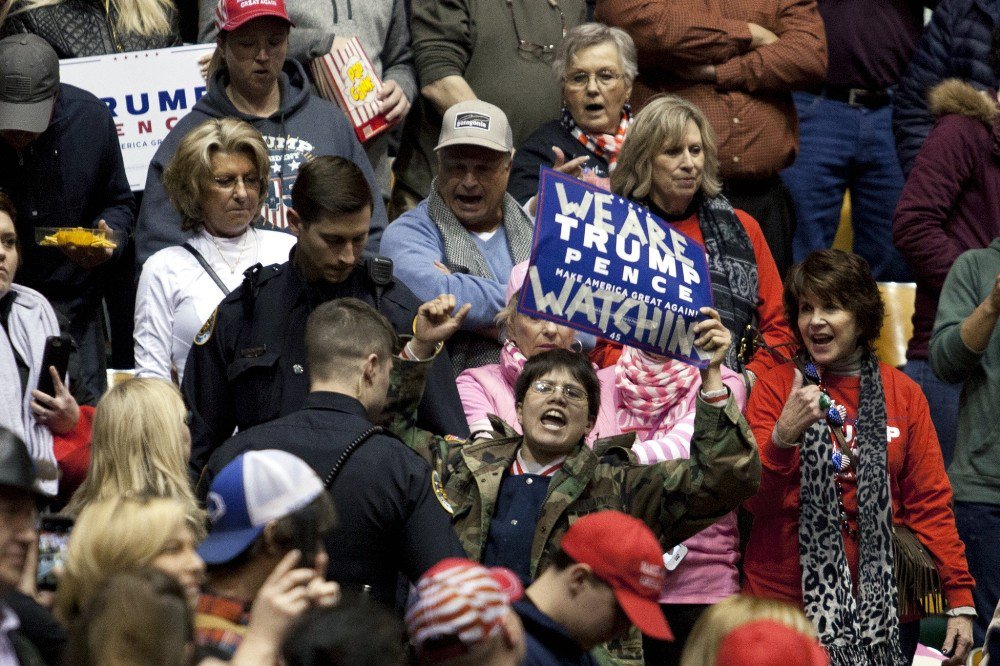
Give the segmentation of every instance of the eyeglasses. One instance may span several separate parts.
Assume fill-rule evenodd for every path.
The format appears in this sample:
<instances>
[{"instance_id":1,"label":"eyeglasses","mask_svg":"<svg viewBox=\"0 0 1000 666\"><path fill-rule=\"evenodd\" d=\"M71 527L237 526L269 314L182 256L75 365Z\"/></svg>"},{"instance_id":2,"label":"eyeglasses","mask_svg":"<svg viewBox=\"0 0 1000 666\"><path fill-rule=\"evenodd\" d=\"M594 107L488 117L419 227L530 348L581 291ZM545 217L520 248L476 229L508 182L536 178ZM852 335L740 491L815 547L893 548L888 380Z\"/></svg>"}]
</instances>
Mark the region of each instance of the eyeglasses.
<instances>
[{"instance_id":1,"label":"eyeglasses","mask_svg":"<svg viewBox=\"0 0 1000 666\"><path fill-rule=\"evenodd\" d=\"M260 177L254 174L249 174L242 176L224 176L212 177L213 183L220 189L230 191L235 189L238 182L242 182L246 190L258 191L261 181Z\"/></svg>"},{"instance_id":2,"label":"eyeglasses","mask_svg":"<svg viewBox=\"0 0 1000 666\"><path fill-rule=\"evenodd\" d=\"M597 86L603 90L607 90L613 87L623 79L623 75L611 70L601 70L593 74L581 71L564 78L565 85L567 89L576 90L583 90L588 86L591 80L595 80Z\"/></svg>"},{"instance_id":3,"label":"eyeglasses","mask_svg":"<svg viewBox=\"0 0 1000 666\"><path fill-rule=\"evenodd\" d=\"M506 0L506 4L511 14L515 36L518 41L518 51L528 54L536 58L540 58L553 54L556 48L555 44L543 45L528 41L521 38L513 8L513 0ZM548 0L549 5L558 12L561 25L561 34L564 39L566 37L567 31L564 14L557 0Z\"/></svg>"},{"instance_id":4,"label":"eyeglasses","mask_svg":"<svg viewBox=\"0 0 1000 666\"><path fill-rule=\"evenodd\" d=\"M570 385L558 385L545 380L537 380L530 386L535 392L541 395L549 395L558 390L567 399L574 402L581 402L587 400L587 393L582 389L578 387Z\"/></svg>"}]
</instances>

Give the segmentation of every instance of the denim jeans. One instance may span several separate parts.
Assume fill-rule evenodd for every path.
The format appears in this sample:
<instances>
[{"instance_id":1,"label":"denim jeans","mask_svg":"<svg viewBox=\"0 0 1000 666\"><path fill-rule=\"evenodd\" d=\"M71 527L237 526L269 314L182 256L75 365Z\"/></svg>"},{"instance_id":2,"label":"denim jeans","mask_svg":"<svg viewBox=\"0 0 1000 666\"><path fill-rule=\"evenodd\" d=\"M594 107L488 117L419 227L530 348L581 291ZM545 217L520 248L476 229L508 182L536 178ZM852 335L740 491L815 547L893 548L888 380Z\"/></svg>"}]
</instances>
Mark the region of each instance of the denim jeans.
<instances>
[{"instance_id":1,"label":"denim jeans","mask_svg":"<svg viewBox=\"0 0 1000 666\"><path fill-rule=\"evenodd\" d=\"M780 173L795 202L797 226L793 241L794 260L799 262L812 251L831 247L837 230L845 191L850 191L854 250L866 259L877 281L910 281L908 267L892 243L892 218L904 181L896 153L891 123L891 106L874 109L853 107L846 103L802 92L793 93L800 124L799 152L795 163Z\"/></svg>"},{"instance_id":2,"label":"denim jeans","mask_svg":"<svg viewBox=\"0 0 1000 666\"><path fill-rule=\"evenodd\" d=\"M976 645L982 645L987 628L1000 598L1000 505L955 501L956 523L959 535L965 546L970 572L975 580L976 585L973 593L977 616L974 626L974 636Z\"/></svg>"},{"instance_id":3,"label":"denim jeans","mask_svg":"<svg viewBox=\"0 0 1000 666\"><path fill-rule=\"evenodd\" d=\"M956 444L959 401L962 383L947 383L938 378L933 372L928 361L923 359L909 359L903 369L904 373L916 382L921 388L929 403L930 415L938 437L946 468L951 464Z\"/></svg>"}]
</instances>

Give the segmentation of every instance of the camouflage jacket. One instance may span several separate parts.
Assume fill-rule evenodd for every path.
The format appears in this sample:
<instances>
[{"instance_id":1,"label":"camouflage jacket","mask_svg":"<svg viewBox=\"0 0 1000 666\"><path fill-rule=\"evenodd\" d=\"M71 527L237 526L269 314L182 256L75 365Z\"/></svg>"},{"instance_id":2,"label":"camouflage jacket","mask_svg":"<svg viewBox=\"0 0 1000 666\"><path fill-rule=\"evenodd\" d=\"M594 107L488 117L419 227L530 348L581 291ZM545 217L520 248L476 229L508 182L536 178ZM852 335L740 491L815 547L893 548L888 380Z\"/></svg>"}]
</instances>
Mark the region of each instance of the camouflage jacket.
<instances>
[{"instance_id":1,"label":"camouflage jacket","mask_svg":"<svg viewBox=\"0 0 1000 666\"><path fill-rule=\"evenodd\" d=\"M761 464L753 435L731 396L721 409L698 399L690 459L641 465L630 449L635 435L623 435L596 441L592 450L581 443L569 456L550 482L546 499L539 515L531 553L530 572L533 579L547 565L569 526L583 515L612 508L642 519L656 534L665 551L715 522L756 492L761 479ZM483 438L468 442L455 438L441 438L415 428L413 421L423 363L397 363L395 407L410 416L395 419L390 428L433 465L437 497L451 508L453 526L470 558L481 561L503 475L515 458L523 438L499 419L493 419L494 439Z\"/></svg>"}]
</instances>

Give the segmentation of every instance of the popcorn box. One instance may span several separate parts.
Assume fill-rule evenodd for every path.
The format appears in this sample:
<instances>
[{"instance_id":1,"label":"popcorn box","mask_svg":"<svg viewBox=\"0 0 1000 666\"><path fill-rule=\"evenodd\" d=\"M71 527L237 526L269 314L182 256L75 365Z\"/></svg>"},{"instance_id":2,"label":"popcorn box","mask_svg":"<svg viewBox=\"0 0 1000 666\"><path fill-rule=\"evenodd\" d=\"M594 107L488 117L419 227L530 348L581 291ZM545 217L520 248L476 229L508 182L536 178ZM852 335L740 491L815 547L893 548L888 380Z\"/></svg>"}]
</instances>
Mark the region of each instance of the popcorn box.
<instances>
[{"instance_id":1,"label":"popcorn box","mask_svg":"<svg viewBox=\"0 0 1000 666\"><path fill-rule=\"evenodd\" d=\"M354 37L349 40L348 46L312 60L310 66L321 96L338 104L350 119L360 142L367 142L390 127L379 109L378 94L383 86L358 38Z\"/></svg>"}]
</instances>

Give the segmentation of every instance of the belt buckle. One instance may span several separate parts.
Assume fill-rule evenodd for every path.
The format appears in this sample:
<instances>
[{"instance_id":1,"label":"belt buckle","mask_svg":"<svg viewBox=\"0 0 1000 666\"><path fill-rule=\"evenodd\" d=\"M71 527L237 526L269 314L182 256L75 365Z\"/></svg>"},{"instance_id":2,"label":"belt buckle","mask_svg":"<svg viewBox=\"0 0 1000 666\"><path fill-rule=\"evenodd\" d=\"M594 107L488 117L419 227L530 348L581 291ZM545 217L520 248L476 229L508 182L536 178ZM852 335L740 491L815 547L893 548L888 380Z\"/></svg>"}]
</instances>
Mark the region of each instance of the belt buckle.
<instances>
[{"instance_id":1,"label":"belt buckle","mask_svg":"<svg viewBox=\"0 0 1000 666\"><path fill-rule=\"evenodd\" d=\"M847 102L849 106L854 107L858 107L865 105L857 100L858 97L863 95L867 92L861 89L852 88L848 90L848 97Z\"/></svg>"}]
</instances>

